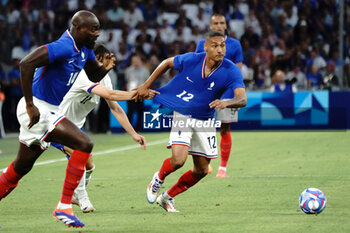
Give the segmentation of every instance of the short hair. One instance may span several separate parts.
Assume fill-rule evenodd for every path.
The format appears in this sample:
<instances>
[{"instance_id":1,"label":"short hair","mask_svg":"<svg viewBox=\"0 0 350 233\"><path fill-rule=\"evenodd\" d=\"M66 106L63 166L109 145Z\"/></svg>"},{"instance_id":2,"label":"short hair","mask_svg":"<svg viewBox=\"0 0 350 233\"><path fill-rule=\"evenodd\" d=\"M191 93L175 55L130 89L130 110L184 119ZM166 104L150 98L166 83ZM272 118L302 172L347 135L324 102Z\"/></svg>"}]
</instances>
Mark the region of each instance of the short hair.
<instances>
[{"instance_id":1,"label":"short hair","mask_svg":"<svg viewBox=\"0 0 350 233\"><path fill-rule=\"evenodd\" d=\"M221 37L225 38L225 35L217 31L210 30L207 34L205 38L206 40L212 37L220 36Z\"/></svg>"},{"instance_id":2,"label":"short hair","mask_svg":"<svg viewBox=\"0 0 350 233\"><path fill-rule=\"evenodd\" d=\"M98 43L96 43L94 47L94 52L96 56L104 56L104 54L109 53L110 53L110 52L106 46L102 44Z\"/></svg>"}]
</instances>

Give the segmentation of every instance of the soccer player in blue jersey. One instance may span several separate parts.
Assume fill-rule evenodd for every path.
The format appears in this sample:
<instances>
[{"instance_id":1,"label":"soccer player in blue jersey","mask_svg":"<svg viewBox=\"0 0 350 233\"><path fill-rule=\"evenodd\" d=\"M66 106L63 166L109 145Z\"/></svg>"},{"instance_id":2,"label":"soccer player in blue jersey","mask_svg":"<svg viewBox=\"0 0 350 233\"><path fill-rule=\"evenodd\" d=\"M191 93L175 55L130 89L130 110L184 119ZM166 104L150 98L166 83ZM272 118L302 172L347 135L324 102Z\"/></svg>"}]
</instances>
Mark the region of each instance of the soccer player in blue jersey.
<instances>
[{"instance_id":1,"label":"soccer player in blue jersey","mask_svg":"<svg viewBox=\"0 0 350 233\"><path fill-rule=\"evenodd\" d=\"M112 55L106 55L106 62L102 64L97 60L92 49L99 34L99 21L95 15L88 11L79 11L72 17L70 30L65 31L58 40L39 47L22 59L20 63L21 79L24 96L17 105L17 116L21 125L19 139L20 145L16 159L4 170L0 177L0 200L5 197L17 186L20 179L30 171L36 160L49 146L52 141L69 147L74 150L68 163L61 198L53 213L54 217L66 225L76 227L81 227L85 225L74 215L71 204L73 193L84 173L85 165L91 154L93 143L89 137L63 115L59 113L58 106L75 81L80 71L84 68L90 80L96 82L101 80L114 65L116 58Z\"/></svg>"},{"instance_id":2,"label":"soccer player in blue jersey","mask_svg":"<svg viewBox=\"0 0 350 233\"><path fill-rule=\"evenodd\" d=\"M155 173L152 180L147 188L147 198L149 203L154 203L155 201L168 212L178 212L175 207L173 198L197 183L201 179L207 175L210 159L217 158L216 137L216 131L215 127L216 123L212 125L215 109L234 108L245 106L247 101L246 95L241 73L239 67L227 59L224 59L225 51L225 36L219 32L211 31L206 38L204 45L204 53L189 53L169 58L163 61L155 70L146 82L136 89L138 94L136 98L140 98L146 96L150 87L155 80L169 68L180 71L169 83L157 90L160 94L155 96L154 100L158 103L174 110L174 115L170 137L169 145L172 149L172 156L164 161L162 166L159 171ZM178 182L168 190L157 197L161 186L164 182L166 176L183 166L189 154L192 155L194 165L193 169L186 172L179 178ZM223 93L228 90L234 93L234 98L227 100L219 100Z\"/></svg>"},{"instance_id":3,"label":"soccer player in blue jersey","mask_svg":"<svg viewBox=\"0 0 350 233\"><path fill-rule=\"evenodd\" d=\"M238 118L238 108L228 108L217 112L217 119L222 121L220 129L220 133L221 137L220 146L221 161L216 177L226 177L226 168L228 160L230 155L232 143L231 135L230 130L230 123L237 122ZM226 36L225 38L226 48L226 52L225 57L234 63L242 69L243 56L242 49L240 42L236 39ZM215 14L211 16L210 26L210 30L218 31L226 35L227 25L226 20L224 15L220 14ZM204 40L200 40L197 45L196 52L204 52ZM228 99L233 98L233 93L227 90L220 99ZM211 173L212 168L209 164L209 172Z\"/></svg>"}]
</instances>

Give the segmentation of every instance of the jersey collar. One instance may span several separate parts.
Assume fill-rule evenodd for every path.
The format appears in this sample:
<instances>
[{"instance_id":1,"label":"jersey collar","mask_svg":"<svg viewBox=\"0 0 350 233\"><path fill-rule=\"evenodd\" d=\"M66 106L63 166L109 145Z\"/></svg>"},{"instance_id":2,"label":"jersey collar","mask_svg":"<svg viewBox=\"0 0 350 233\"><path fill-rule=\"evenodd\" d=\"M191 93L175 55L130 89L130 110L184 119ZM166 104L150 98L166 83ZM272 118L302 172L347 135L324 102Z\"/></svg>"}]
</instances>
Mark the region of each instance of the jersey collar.
<instances>
[{"instance_id":1,"label":"jersey collar","mask_svg":"<svg viewBox=\"0 0 350 233\"><path fill-rule=\"evenodd\" d=\"M219 66L210 72L206 78L205 75L205 70L206 58L207 56L205 55L202 65L202 72L201 70L202 79L209 78L212 74L213 76L213 73L217 71L220 66L222 65L223 61L223 59Z\"/></svg>"},{"instance_id":2,"label":"jersey collar","mask_svg":"<svg viewBox=\"0 0 350 233\"><path fill-rule=\"evenodd\" d=\"M79 53L80 53L80 51L77 47L75 43L74 39L70 33L68 29L67 28L66 32L68 36L72 39L75 50Z\"/></svg>"}]
</instances>

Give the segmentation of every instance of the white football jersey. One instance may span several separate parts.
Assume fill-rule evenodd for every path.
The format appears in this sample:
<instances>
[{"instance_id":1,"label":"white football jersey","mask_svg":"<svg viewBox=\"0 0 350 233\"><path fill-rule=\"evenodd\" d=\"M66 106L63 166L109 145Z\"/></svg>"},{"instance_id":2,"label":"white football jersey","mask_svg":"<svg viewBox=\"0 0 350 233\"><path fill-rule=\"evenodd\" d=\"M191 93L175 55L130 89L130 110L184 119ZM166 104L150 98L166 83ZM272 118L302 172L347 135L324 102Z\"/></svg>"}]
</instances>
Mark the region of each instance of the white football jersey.
<instances>
[{"instance_id":1,"label":"white football jersey","mask_svg":"<svg viewBox=\"0 0 350 233\"><path fill-rule=\"evenodd\" d=\"M79 74L75 82L72 87L69 91L65 96L59 107L60 112L66 116L70 120L80 128L84 125L86 118L90 111L92 111L99 102L100 98L101 97L90 92L96 86L100 84L112 90L113 88L111 80L108 74L98 83L95 83L89 80L85 71L83 69Z\"/></svg>"}]
</instances>

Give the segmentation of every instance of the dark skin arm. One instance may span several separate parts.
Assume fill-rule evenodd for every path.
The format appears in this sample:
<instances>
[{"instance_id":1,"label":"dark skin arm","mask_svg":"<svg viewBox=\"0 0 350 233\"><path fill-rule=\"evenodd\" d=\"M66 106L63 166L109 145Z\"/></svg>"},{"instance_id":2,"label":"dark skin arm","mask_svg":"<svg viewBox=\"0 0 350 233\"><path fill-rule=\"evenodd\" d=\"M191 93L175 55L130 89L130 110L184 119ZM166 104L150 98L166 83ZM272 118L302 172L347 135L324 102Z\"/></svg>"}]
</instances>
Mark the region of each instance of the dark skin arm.
<instances>
[{"instance_id":1,"label":"dark skin arm","mask_svg":"<svg viewBox=\"0 0 350 233\"><path fill-rule=\"evenodd\" d=\"M93 61L89 61L85 64L84 69L87 74L88 78L93 82L98 82L102 79L103 79L106 74L114 67L116 61L115 56L111 53L109 54L105 54L103 58L97 58ZM102 63L98 60L103 60L103 63Z\"/></svg>"},{"instance_id":2,"label":"dark skin arm","mask_svg":"<svg viewBox=\"0 0 350 233\"><path fill-rule=\"evenodd\" d=\"M40 118L40 113L37 107L34 105L33 100L32 86L35 69L39 67L45 66L49 64L49 58L47 50L44 46L40 46L22 59L19 65L20 67L21 84L24 96L26 103L26 109L29 116L30 121L27 128L30 128L38 122Z\"/></svg>"}]
</instances>

